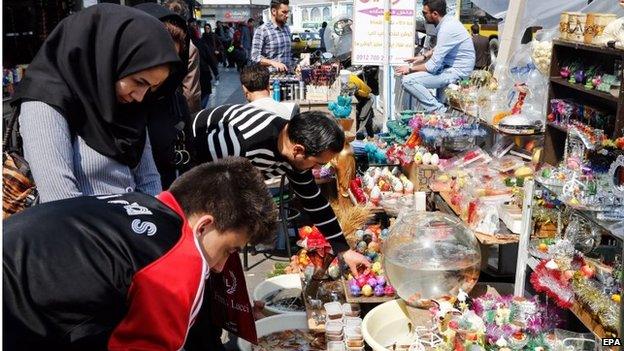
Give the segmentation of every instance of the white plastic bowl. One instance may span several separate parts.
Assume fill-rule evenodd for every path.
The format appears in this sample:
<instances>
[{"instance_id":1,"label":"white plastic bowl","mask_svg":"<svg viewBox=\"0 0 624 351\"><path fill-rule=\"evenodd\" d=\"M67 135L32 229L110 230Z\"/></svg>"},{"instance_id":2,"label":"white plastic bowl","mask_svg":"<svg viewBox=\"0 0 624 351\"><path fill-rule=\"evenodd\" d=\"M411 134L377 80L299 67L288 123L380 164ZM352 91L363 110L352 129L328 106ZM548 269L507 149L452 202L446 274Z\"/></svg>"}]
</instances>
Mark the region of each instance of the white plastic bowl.
<instances>
[{"instance_id":1,"label":"white plastic bowl","mask_svg":"<svg viewBox=\"0 0 624 351\"><path fill-rule=\"evenodd\" d=\"M383 346L385 345L391 345L399 339L409 334L408 325L409 319L406 314L405 303L401 300L397 299L382 304L374 308L364 317L361 328L364 339L369 346L375 351L391 351Z\"/></svg>"},{"instance_id":2,"label":"white plastic bowl","mask_svg":"<svg viewBox=\"0 0 624 351\"><path fill-rule=\"evenodd\" d=\"M264 318L256 322L256 329L258 338L280 331L297 329L302 330L308 330L308 322L305 313L302 314L298 313L286 314L276 315ZM245 340L238 338L238 348L242 351L252 351L252 344Z\"/></svg>"},{"instance_id":3,"label":"white plastic bowl","mask_svg":"<svg viewBox=\"0 0 624 351\"><path fill-rule=\"evenodd\" d=\"M253 292L253 300L260 301L264 301L263 298L274 291L281 289L297 288L302 289L301 280L299 274L283 274L285 275L280 275L267 279L256 286ZM305 312L288 312L277 309L272 306L264 306L264 312L269 315L282 314L301 314L305 316Z\"/></svg>"}]
</instances>

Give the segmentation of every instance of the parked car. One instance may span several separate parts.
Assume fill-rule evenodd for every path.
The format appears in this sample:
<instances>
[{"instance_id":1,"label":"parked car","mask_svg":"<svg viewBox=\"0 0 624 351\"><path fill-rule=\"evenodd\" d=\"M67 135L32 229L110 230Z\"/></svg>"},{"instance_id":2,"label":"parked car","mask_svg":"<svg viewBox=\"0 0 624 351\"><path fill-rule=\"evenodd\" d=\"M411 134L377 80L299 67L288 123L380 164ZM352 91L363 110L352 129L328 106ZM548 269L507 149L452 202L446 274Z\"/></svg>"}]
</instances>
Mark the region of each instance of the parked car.
<instances>
[{"instance_id":1,"label":"parked car","mask_svg":"<svg viewBox=\"0 0 624 351\"><path fill-rule=\"evenodd\" d=\"M319 49L321 43L321 39L319 34L315 32L302 32L291 32L291 46L293 55L298 55L302 53L313 52Z\"/></svg>"}]
</instances>

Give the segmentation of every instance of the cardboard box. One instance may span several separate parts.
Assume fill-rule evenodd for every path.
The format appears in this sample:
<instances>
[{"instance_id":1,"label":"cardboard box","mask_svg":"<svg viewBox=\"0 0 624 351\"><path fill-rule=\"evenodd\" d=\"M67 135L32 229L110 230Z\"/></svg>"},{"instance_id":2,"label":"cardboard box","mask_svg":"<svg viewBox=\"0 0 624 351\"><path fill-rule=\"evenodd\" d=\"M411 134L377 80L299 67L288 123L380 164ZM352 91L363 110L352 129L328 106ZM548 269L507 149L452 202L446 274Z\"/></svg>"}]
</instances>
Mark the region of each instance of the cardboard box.
<instances>
[{"instance_id":1,"label":"cardboard box","mask_svg":"<svg viewBox=\"0 0 624 351\"><path fill-rule=\"evenodd\" d=\"M417 165L413 163L408 166L404 167L403 172L414 185L415 191L429 191L429 186L430 182L434 179L438 170L438 166L428 165L422 165L424 164Z\"/></svg>"}]
</instances>

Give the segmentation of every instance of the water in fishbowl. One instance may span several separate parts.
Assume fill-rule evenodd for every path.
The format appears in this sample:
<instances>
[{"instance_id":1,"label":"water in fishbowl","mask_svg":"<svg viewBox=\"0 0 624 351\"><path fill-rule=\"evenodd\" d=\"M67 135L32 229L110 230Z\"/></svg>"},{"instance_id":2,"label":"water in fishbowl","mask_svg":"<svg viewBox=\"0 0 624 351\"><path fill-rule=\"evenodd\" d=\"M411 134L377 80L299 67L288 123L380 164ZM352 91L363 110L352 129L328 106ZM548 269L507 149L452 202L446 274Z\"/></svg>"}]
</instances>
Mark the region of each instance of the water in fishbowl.
<instances>
[{"instance_id":1,"label":"water in fishbowl","mask_svg":"<svg viewBox=\"0 0 624 351\"><path fill-rule=\"evenodd\" d=\"M447 295L457 295L460 288L468 293L476 283L479 275L480 263L480 253L474 249L457 243L445 242L420 241L400 244L390 248L384 257L384 266L391 283L396 289L399 296L412 306L421 307L427 306L429 301Z\"/></svg>"}]
</instances>

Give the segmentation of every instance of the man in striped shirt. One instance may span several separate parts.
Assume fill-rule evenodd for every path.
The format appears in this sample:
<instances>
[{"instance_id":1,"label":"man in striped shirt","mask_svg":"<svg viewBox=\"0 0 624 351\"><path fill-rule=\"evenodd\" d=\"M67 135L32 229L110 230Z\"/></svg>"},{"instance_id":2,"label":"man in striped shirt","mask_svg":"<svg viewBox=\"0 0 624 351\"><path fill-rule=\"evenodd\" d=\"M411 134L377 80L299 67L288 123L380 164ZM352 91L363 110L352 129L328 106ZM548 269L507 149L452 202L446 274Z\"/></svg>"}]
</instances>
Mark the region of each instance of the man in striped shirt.
<instances>
[{"instance_id":1,"label":"man in striped shirt","mask_svg":"<svg viewBox=\"0 0 624 351\"><path fill-rule=\"evenodd\" d=\"M325 235L335 254L340 254L353 273L357 276L357 266L362 265L369 268L370 263L364 256L349 248L333 210L315 182L311 169L326 164L343 149L344 133L336 122L324 113L313 111L296 115L288 120L250 105L224 105L211 110L204 110L197 115L193 123L193 132L198 160L202 162L212 161L229 156L242 156L248 158L268 181L286 175L294 192L301 200L303 207L319 230Z\"/></svg>"}]
</instances>

